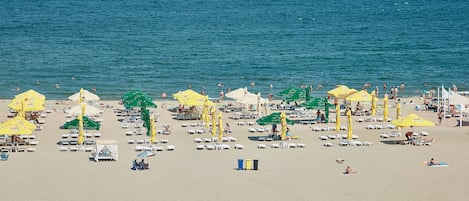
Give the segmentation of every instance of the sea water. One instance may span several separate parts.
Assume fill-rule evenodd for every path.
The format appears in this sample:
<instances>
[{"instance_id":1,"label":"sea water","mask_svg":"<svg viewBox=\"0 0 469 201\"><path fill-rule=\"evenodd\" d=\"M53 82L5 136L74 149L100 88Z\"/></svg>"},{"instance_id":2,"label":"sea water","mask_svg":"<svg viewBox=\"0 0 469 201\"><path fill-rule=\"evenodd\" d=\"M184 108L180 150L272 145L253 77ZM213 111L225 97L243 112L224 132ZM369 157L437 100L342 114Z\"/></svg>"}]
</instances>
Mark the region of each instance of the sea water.
<instances>
[{"instance_id":1,"label":"sea water","mask_svg":"<svg viewBox=\"0 0 469 201\"><path fill-rule=\"evenodd\" d=\"M403 96L419 95L425 91L443 85L450 87L455 84L461 90L469 90L469 2L464 0L445 1L423 0L392 1L350 0L324 1L290 0L277 1L221 0L70 0L64 1L34 0L3 0L0 7L0 98L12 98L16 94L33 88L50 99L65 99L82 88L88 89L97 88L96 93L103 99L118 99L129 90L139 89L158 99L164 91L169 95L190 88L216 98L221 90L225 91L247 86L249 91L276 95L279 91L288 87L313 86L313 96L322 97L339 83L360 90L366 82L373 88L378 87L381 93L385 82L389 88L405 84Z\"/></svg>"}]
</instances>

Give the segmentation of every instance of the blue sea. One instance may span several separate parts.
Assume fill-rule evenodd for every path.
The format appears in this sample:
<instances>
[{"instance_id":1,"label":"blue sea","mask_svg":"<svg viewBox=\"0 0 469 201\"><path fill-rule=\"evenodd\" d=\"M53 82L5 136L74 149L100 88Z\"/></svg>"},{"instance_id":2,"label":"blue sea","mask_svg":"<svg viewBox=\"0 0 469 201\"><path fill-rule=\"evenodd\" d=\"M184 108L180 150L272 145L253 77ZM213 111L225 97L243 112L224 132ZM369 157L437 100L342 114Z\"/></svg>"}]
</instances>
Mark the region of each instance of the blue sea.
<instances>
[{"instance_id":1,"label":"blue sea","mask_svg":"<svg viewBox=\"0 0 469 201\"><path fill-rule=\"evenodd\" d=\"M264 97L270 93L276 94L287 87L314 86L313 96L322 97L338 84L344 84L352 88L361 89L365 82L373 88L377 86L382 91L384 82L389 88L405 83L405 89L401 96L413 96L442 85L449 87L456 84L460 91L469 90L469 1L463 0L442 1L430 0L401 1L351 0L322 1L308 0L265 0L261 1L245 0L76 0L3 0L0 8L0 98L12 98L16 94L33 88L50 99L65 99L82 88L88 89L97 88L96 94L106 100L116 100L130 90L139 89L158 99L163 91L169 95L190 88L198 92L205 91L210 97L217 98L220 91L245 87L252 92L261 92Z\"/></svg>"}]
</instances>

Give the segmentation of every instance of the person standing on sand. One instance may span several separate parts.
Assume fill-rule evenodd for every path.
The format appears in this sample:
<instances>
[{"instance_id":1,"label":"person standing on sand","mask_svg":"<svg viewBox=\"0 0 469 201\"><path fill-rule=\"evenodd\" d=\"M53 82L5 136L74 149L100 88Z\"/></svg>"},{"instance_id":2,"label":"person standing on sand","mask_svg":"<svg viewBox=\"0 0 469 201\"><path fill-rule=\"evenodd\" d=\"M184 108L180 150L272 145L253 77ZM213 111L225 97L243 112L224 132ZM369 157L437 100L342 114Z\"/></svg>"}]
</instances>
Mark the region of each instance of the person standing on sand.
<instances>
[{"instance_id":1,"label":"person standing on sand","mask_svg":"<svg viewBox=\"0 0 469 201\"><path fill-rule=\"evenodd\" d=\"M441 109L438 114L439 124L440 125L441 125L443 116L443 112Z\"/></svg>"}]
</instances>

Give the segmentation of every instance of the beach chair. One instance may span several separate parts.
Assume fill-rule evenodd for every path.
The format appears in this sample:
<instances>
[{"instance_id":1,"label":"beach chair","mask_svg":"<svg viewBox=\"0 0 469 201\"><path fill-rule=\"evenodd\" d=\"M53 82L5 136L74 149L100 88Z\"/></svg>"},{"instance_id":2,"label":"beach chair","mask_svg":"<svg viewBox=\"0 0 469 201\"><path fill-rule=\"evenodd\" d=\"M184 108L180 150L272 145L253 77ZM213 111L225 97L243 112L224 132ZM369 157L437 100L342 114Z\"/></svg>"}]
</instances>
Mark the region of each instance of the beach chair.
<instances>
[{"instance_id":1,"label":"beach chair","mask_svg":"<svg viewBox=\"0 0 469 201\"><path fill-rule=\"evenodd\" d=\"M244 149L244 146L240 144L235 144L234 148L237 149Z\"/></svg>"},{"instance_id":2,"label":"beach chair","mask_svg":"<svg viewBox=\"0 0 469 201\"><path fill-rule=\"evenodd\" d=\"M196 145L196 149L198 150L202 150L205 149L205 146L200 144L198 145Z\"/></svg>"},{"instance_id":3,"label":"beach chair","mask_svg":"<svg viewBox=\"0 0 469 201\"><path fill-rule=\"evenodd\" d=\"M259 149L265 149L267 147L266 144L258 144L257 147Z\"/></svg>"}]
</instances>

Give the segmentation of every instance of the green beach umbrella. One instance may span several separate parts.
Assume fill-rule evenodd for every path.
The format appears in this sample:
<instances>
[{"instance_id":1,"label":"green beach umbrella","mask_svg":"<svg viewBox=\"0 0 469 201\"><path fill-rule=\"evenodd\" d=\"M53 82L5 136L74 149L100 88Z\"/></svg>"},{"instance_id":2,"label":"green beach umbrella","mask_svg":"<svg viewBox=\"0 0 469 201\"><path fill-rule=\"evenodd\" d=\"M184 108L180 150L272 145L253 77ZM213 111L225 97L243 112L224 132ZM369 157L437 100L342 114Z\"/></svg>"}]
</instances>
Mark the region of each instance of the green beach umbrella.
<instances>
[{"instance_id":1,"label":"green beach umbrella","mask_svg":"<svg viewBox=\"0 0 469 201\"><path fill-rule=\"evenodd\" d=\"M332 107L335 105L328 102L327 98L313 98L308 101L301 103L300 106L304 107L307 109L314 109L325 110L327 106L328 107Z\"/></svg>"},{"instance_id":2,"label":"green beach umbrella","mask_svg":"<svg viewBox=\"0 0 469 201\"><path fill-rule=\"evenodd\" d=\"M99 130L100 128L100 123L94 121L86 116L83 116L83 128L89 130ZM65 129L78 129L80 123L78 118L64 124L63 127Z\"/></svg>"},{"instance_id":3,"label":"green beach umbrella","mask_svg":"<svg viewBox=\"0 0 469 201\"><path fill-rule=\"evenodd\" d=\"M280 112L276 112L269 115L263 117L257 120L256 121L257 124L261 125L265 125L280 124L282 123L281 117L281 113ZM294 123L293 121L287 118L286 120L287 124L293 125Z\"/></svg>"},{"instance_id":4,"label":"green beach umbrella","mask_svg":"<svg viewBox=\"0 0 469 201\"><path fill-rule=\"evenodd\" d=\"M297 92L304 92L303 89L294 87L290 87L286 89L279 92L278 95L281 96L286 96L290 94L293 94Z\"/></svg>"}]
</instances>

